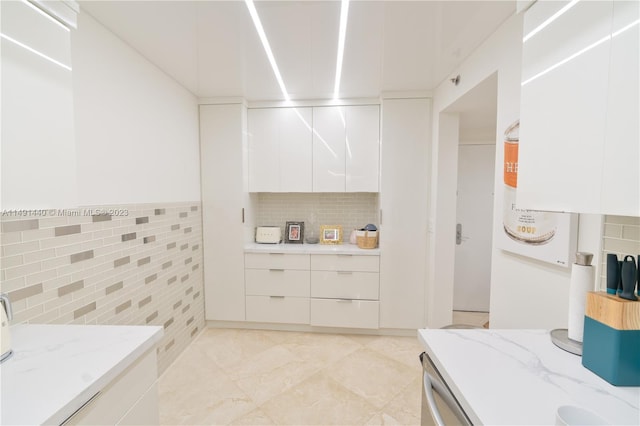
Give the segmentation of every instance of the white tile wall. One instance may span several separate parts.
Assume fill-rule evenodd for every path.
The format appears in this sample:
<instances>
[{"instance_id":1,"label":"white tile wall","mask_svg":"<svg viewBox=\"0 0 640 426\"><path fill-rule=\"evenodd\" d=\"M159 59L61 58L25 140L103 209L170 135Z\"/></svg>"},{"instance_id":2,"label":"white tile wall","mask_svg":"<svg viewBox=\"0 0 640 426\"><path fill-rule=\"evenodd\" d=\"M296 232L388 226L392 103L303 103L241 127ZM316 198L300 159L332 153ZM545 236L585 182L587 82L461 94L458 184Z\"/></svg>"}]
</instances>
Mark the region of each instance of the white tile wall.
<instances>
[{"instance_id":1,"label":"white tile wall","mask_svg":"<svg viewBox=\"0 0 640 426\"><path fill-rule=\"evenodd\" d=\"M203 295L201 206L199 202L104 206L94 206L72 210L30 211L5 211L2 218L0 271L2 275L0 290L9 294L14 310L14 323L45 323L162 325L166 329L158 349L160 373L168 366L204 326L204 299ZM107 210L111 215L94 215Z\"/></svg>"},{"instance_id":2,"label":"white tile wall","mask_svg":"<svg viewBox=\"0 0 640 426\"><path fill-rule=\"evenodd\" d=\"M305 238L311 235L318 236L321 225L341 225L347 239L352 229L361 228L370 223L378 225L379 221L379 206L377 193L260 193L257 198L256 211L256 226L280 226L284 236L284 229L287 221L305 222Z\"/></svg>"},{"instance_id":3,"label":"white tile wall","mask_svg":"<svg viewBox=\"0 0 640 426\"><path fill-rule=\"evenodd\" d=\"M605 216L605 220L603 240L603 249L600 282L600 289L606 290L606 258L608 253L614 253L618 255L618 259L622 260L625 255L633 255L637 263L640 252L640 217L609 216Z\"/></svg>"}]
</instances>

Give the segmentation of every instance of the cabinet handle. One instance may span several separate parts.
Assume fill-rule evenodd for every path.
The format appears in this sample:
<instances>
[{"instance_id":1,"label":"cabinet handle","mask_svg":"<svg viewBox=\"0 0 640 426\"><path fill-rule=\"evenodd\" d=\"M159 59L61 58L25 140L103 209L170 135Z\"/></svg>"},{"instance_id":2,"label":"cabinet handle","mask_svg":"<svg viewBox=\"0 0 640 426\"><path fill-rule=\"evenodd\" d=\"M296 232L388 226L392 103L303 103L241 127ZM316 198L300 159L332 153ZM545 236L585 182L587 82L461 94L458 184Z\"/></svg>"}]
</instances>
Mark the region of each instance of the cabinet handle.
<instances>
[{"instance_id":1,"label":"cabinet handle","mask_svg":"<svg viewBox=\"0 0 640 426\"><path fill-rule=\"evenodd\" d=\"M383 222L382 218L383 216L383 211L381 208L379 212L379 216L380 224L384 223Z\"/></svg>"},{"instance_id":2,"label":"cabinet handle","mask_svg":"<svg viewBox=\"0 0 640 426\"><path fill-rule=\"evenodd\" d=\"M101 391L98 391L97 393L90 398L80 407L60 424L60 426L63 426L69 423L76 415L101 394Z\"/></svg>"},{"instance_id":3,"label":"cabinet handle","mask_svg":"<svg viewBox=\"0 0 640 426\"><path fill-rule=\"evenodd\" d=\"M269 253L269 255L274 256L281 256L285 254L283 253Z\"/></svg>"},{"instance_id":4,"label":"cabinet handle","mask_svg":"<svg viewBox=\"0 0 640 426\"><path fill-rule=\"evenodd\" d=\"M268 297L270 297L270 299L283 299L286 297L284 296L276 296L272 295Z\"/></svg>"},{"instance_id":5,"label":"cabinet handle","mask_svg":"<svg viewBox=\"0 0 640 426\"><path fill-rule=\"evenodd\" d=\"M349 275L353 274L353 271L337 271L337 274L342 275Z\"/></svg>"},{"instance_id":6,"label":"cabinet handle","mask_svg":"<svg viewBox=\"0 0 640 426\"><path fill-rule=\"evenodd\" d=\"M339 257L350 257L353 255L351 254L338 254Z\"/></svg>"},{"instance_id":7,"label":"cabinet handle","mask_svg":"<svg viewBox=\"0 0 640 426\"><path fill-rule=\"evenodd\" d=\"M242 222L244 225L245 221L245 208L242 208Z\"/></svg>"},{"instance_id":8,"label":"cabinet handle","mask_svg":"<svg viewBox=\"0 0 640 426\"><path fill-rule=\"evenodd\" d=\"M284 269L269 269L270 272L284 272Z\"/></svg>"},{"instance_id":9,"label":"cabinet handle","mask_svg":"<svg viewBox=\"0 0 640 426\"><path fill-rule=\"evenodd\" d=\"M340 303L351 303L354 301L351 299L337 299L337 302Z\"/></svg>"}]
</instances>

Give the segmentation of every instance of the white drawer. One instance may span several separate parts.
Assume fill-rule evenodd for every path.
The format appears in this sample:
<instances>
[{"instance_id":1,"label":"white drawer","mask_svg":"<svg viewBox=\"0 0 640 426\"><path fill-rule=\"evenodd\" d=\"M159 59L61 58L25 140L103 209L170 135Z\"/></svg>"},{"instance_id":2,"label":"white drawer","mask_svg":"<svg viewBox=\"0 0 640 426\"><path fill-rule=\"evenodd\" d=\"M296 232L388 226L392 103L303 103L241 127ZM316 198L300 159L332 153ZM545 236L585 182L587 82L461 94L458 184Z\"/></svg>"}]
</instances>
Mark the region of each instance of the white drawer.
<instances>
[{"instance_id":1,"label":"white drawer","mask_svg":"<svg viewBox=\"0 0 640 426\"><path fill-rule=\"evenodd\" d=\"M305 324L309 324L309 298L290 297L258 296L246 296L246 320L254 322L286 323Z\"/></svg>"},{"instance_id":2,"label":"white drawer","mask_svg":"<svg viewBox=\"0 0 640 426\"><path fill-rule=\"evenodd\" d=\"M328 271L349 271L372 272L379 272L379 256L369 255L335 255L311 255L311 270Z\"/></svg>"},{"instance_id":3,"label":"white drawer","mask_svg":"<svg viewBox=\"0 0 640 426\"><path fill-rule=\"evenodd\" d=\"M379 328L379 301L373 301L350 300L330 299L311 299L311 309L310 322L312 326L344 327L355 328Z\"/></svg>"},{"instance_id":4,"label":"white drawer","mask_svg":"<svg viewBox=\"0 0 640 426\"><path fill-rule=\"evenodd\" d=\"M283 269L308 270L310 266L309 254L294 254L272 253L245 253L245 268L256 269Z\"/></svg>"},{"instance_id":5,"label":"white drawer","mask_svg":"<svg viewBox=\"0 0 640 426\"><path fill-rule=\"evenodd\" d=\"M379 300L379 273L375 272L325 271L311 271L311 297L324 298L358 299Z\"/></svg>"},{"instance_id":6,"label":"white drawer","mask_svg":"<svg viewBox=\"0 0 640 426\"><path fill-rule=\"evenodd\" d=\"M245 269L245 289L247 295L280 296L286 296L309 297L310 293L310 272L301 270L269 269Z\"/></svg>"}]
</instances>

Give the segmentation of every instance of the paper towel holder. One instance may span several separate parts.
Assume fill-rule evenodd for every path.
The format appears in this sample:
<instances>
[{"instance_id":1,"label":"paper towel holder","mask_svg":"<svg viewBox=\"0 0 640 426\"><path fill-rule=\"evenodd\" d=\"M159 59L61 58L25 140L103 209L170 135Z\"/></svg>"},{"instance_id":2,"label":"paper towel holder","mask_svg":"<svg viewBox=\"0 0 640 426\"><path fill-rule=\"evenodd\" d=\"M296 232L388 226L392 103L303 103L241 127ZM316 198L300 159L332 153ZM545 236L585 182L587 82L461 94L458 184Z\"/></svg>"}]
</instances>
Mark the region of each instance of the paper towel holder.
<instances>
[{"instance_id":1,"label":"paper towel holder","mask_svg":"<svg viewBox=\"0 0 640 426\"><path fill-rule=\"evenodd\" d=\"M575 355L582 356L583 343L569 338L568 335L568 329L564 328L565 329L555 329L550 332L551 339L553 344L562 349ZM585 252L576 252L575 256L576 258L575 264L586 266L590 266L593 258L593 254Z\"/></svg>"}]
</instances>

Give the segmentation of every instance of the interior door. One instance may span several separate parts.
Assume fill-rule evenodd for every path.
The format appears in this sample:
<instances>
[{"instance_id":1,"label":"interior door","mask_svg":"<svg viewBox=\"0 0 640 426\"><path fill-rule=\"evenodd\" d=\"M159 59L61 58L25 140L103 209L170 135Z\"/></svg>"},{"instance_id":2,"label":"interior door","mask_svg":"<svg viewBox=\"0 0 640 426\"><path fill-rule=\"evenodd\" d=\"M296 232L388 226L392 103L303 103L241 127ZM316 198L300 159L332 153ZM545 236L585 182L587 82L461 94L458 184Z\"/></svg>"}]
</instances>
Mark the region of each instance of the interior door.
<instances>
[{"instance_id":1,"label":"interior door","mask_svg":"<svg viewBox=\"0 0 640 426\"><path fill-rule=\"evenodd\" d=\"M457 221L459 232L455 254L454 286L453 310L489 312L491 267L493 200L495 161L495 145L490 145L460 145L458 153L458 174Z\"/></svg>"}]
</instances>

